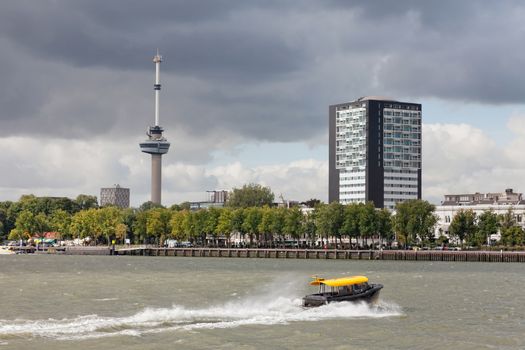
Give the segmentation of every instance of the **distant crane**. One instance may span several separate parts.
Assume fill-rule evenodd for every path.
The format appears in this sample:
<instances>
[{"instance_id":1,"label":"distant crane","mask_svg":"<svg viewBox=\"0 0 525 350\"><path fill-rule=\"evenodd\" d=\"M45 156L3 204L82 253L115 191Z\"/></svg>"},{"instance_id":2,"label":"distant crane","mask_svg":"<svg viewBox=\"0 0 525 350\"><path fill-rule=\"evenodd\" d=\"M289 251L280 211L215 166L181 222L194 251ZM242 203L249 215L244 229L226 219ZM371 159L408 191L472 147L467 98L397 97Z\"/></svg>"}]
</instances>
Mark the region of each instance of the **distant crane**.
<instances>
[{"instance_id":1,"label":"distant crane","mask_svg":"<svg viewBox=\"0 0 525 350\"><path fill-rule=\"evenodd\" d=\"M283 205L287 208L291 207L288 205L290 204L289 201L286 201L283 196L282 193L279 196L279 197L282 201Z\"/></svg>"}]
</instances>

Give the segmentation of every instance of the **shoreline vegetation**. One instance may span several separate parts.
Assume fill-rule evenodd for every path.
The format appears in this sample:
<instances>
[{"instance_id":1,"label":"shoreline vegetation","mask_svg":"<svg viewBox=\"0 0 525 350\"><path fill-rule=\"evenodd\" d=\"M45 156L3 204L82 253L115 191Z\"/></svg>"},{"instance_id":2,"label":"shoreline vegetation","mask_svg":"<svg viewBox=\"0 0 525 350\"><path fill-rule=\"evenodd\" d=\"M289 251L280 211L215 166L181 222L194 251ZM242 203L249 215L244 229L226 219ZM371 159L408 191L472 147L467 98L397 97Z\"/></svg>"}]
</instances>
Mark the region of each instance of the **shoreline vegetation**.
<instances>
[{"instance_id":1,"label":"shoreline vegetation","mask_svg":"<svg viewBox=\"0 0 525 350\"><path fill-rule=\"evenodd\" d=\"M336 202L325 204L315 198L299 204L283 201L283 205L274 204L274 195L269 188L253 184L231 191L224 207L211 207L195 210L187 203L175 204L168 208L149 202L144 203L138 208L99 207L96 196L80 195L75 199L60 197L37 197L33 195L23 195L18 202L0 202L0 241L11 246L23 246L43 248L52 247L58 249L63 246L109 246L117 244L139 244L170 248L181 247L185 248L198 247L206 249L226 248L295 249L385 250L402 248L428 250L440 249L475 250L522 250L525 243L525 232L516 221L512 212L499 216L489 211L477 217L468 211L461 211L453 218L448 232L436 232L437 218L434 205L424 200L408 200L397 204L395 210L375 209L373 202L348 204L344 205ZM499 233L501 238L497 242L490 238Z\"/></svg>"}]
</instances>

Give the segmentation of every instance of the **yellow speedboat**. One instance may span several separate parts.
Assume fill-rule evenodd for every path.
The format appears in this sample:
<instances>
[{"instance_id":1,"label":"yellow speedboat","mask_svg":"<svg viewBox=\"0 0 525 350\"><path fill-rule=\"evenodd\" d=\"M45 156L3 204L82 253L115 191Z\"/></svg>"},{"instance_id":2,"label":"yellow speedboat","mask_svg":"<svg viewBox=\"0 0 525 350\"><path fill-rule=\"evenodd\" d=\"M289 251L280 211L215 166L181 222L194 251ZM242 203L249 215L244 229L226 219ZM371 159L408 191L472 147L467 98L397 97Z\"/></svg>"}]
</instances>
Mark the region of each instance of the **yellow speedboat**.
<instances>
[{"instance_id":1,"label":"yellow speedboat","mask_svg":"<svg viewBox=\"0 0 525 350\"><path fill-rule=\"evenodd\" d=\"M376 302L379 296L379 292L383 288L382 284L368 284L368 278L364 276L356 276L333 279L326 279L315 276L310 285L319 286L319 290L318 293L308 295L303 298L303 306L308 307L313 307L335 302L341 302L346 301L357 302L364 301L370 303Z\"/></svg>"}]
</instances>

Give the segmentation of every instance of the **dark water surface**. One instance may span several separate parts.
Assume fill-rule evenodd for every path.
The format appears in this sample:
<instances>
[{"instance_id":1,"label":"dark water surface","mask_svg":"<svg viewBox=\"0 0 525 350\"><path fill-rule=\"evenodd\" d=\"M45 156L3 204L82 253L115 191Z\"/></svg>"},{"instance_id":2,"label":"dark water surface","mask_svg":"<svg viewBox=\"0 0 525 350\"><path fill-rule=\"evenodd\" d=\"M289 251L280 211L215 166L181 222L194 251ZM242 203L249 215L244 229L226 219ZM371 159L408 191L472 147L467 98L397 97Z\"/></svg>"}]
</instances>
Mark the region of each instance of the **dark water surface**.
<instances>
[{"instance_id":1,"label":"dark water surface","mask_svg":"<svg viewBox=\"0 0 525 350\"><path fill-rule=\"evenodd\" d=\"M305 348L356 349L525 349L525 281L523 264L442 262L307 260L150 257L105 257L87 256L20 255L16 256L0 256L0 349L165 349L301 349ZM314 273L328 278L365 273L372 282L384 283L379 305L374 307L358 304L334 304L312 309L304 309L300 306L302 295L316 291L307 284Z\"/></svg>"}]
</instances>

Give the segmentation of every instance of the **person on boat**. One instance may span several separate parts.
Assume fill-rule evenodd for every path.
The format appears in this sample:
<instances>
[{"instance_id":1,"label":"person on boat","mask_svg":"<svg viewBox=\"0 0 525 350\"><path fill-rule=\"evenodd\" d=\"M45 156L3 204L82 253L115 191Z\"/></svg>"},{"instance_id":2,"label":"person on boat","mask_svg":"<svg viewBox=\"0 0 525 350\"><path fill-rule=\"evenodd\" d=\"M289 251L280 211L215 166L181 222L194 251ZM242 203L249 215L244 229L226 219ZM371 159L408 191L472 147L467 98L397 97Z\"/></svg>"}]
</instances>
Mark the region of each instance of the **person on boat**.
<instances>
[{"instance_id":1,"label":"person on boat","mask_svg":"<svg viewBox=\"0 0 525 350\"><path fill-rule=\"evenodd\" d=\"M339 293L339 294L346 295L351 295L352 293L352 291L350 287L348 286L344 286L340 288Z\"/></svg>"}]
</instances>

